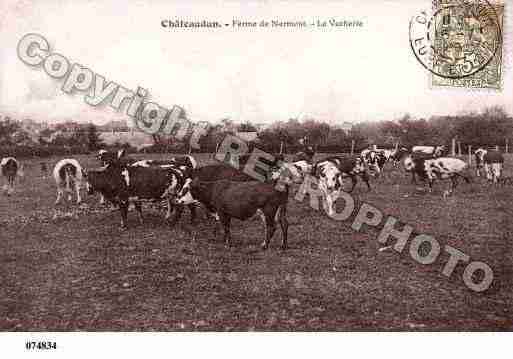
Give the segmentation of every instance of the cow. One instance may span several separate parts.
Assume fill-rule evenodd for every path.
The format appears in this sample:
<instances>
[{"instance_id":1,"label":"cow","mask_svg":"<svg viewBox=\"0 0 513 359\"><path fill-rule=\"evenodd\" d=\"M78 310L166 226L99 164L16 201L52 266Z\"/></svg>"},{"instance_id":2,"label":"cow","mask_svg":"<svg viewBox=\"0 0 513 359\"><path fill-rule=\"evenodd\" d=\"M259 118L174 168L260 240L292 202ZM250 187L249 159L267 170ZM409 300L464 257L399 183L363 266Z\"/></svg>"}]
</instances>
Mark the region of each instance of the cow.
<instances>
[{"instance_id":1,"label":"cow","mask_svg":"<svg viewBox=\"0 0 513 359\"><path fill-rule=\"evenodd\" d=\"M474 155L476 162L476 176L480 177L480 173L482 168L484 167L487 179L493 183L497 183L499 178L501 177L504 160L503 154L496 150L487 150L480 148L475 151Z\"/></svg>"},{"instance_id":2,"label":"cow","mask_svg":"<svg viewBox=\"0 0 513 359\"><path fill-rule=\"evenodd\" d=\"M3 187L3 191L9 196L14 192L15 181L17 176L20 169L20 165L17 160L13 157L6 157L1 159L0 164L1 172L2 176L6 179L6 183Z\"/></svg>"},{"instance_id":3,"label":"cow","mask_svg":"<svg viewBox=\"0 0 513 359\"><path fill-rule=\"evenodd\" d=\"M338 197L339 192L342 186L342 179L348 177L351 179L352 185L351 189L347 192L352 192L357 182L357 175L366 183L369 192L371 189L369 182L369 176L365 168L364 160L360 157L344 157L332 156L319 161L315 164L312 171L313 176L317 178L319 184L319 188L325 199L327 204L328 214L332 214L334 210L333 207L334 198Z\"/></svg>"},{"instance_id":4,"label":"cow","mask_svg":"<svg viewBox=\"0 0 513 359\"><path fill-rule=\"evenodd\" d=\"M429 192L432 192L433 183L435 179L451 179L451 187L448 194L451 194L457 186L459 177L463 178L468 183L470 183L470 179L462 173L467 167L466 163L460 159L448 157L428 158L430 157L415 157L410 155L405 159L404 164L406 170L416 174L424 180L427 180L429 187Z\"/></svg>"},{"instance_id":5,"label":"cow","mask_svg":"<svg viewBox=\"0 0 513 359\"><path fill-rule=\"evenodd\" d=\"M193 172L197 167L197 162L193 156L188 155L186 156L182 156L174 157L168 160L145 160L137 161L129 166L153 167L157 167L168 170L173 172L173 175L178 179L176 188L172 189L176 192L166 192L164 196L170 198L167 202L168 207L165 218L169 220L171 218L173 210L175 210L175 215L170 222L170 225L174 225L180 218L184 208L180 206L175 207L173 203L170 199L179 191L185 182L186 179L191 177ZM194 206L188 206L191 213L191 222L194 222L195 218L195 211Z\"/></svg>"},{"instance_id":6,"label":"cow","mask_svg":"<svg viewBox=\"0 0 513 359\"><path fill-rule=\"evenodd\" d=\"M385 156L379 151L366 149L361 152L360 158L362 158L365 164L370 168L371 174L376 175L380 173L386 162Z\"/></svg>"},{"instance_id":7,"label":"cow","mask_svg":"<svg viewBox=\"0 0 513 359\"><path fill-rule=\"evenodd\" d=\"M59 204L65 191L68 193L68 201L72 201L72 196L73 190L76 194L76 203L80 204L82 200L81 197L80 192L83 176L83 170L77 159L63 159L58 161L53 170L53 177L57 186L57 197L55 203L55 205Z\"/></svg>"},{"instance_id":8,"label":"cow","mask_svg":"<svg viewBox=\"0 0 513 359\"><path fill-rule=\"evenodd\" d=\"M201 203L213 217L223 225L224 231L224 241L226 245L231 245L230 225L231 219L247 220L258 213L261 217L266 227L265 239L261 246L263 250L267 249L275 231L278 222L282 232L282 249L287 249L287 240L288 222L286 216L289 188L292 183L301 183L303 176L295 165L284 163L278 171L273 172L272 178L275 183L265 183L257 181L236 182L225 179L217 181L202 181L197 178L190 180L183 188L181 196L177 198L176 202L182 205L186 204Z\"/></svg>"},{"instance_id":9,"label":"cow","mask_svg":"<svg viewBox=\"0 0 513 359\"><path fill-rule=\"evenodd\" d=\"M113 161L103 168L84 171L84 176L86 180L87 193L91 195L98 192L105 196L105 198L119 207L121 218L121 228L127 229L127 217L129 205L132 201L138 213L140 222L144 221L142 213L142 200L160 201L166 199L168 203L168 211L166 218L171 216L170 212L173 207L172 200L176 193L183 185L183 181L185 177L182 171L174 166L170 166L164 167L156 165L143 166L141 165L128 165L121 160ZM193 207L191 207L191 221L194 221L195 215Z\"/></svg>"},{"instance_id":10,"label":"cow","mask_svg":"<svg viewBox=\"0 0 513 359\"><path fill-rule=\"evenodd\" d=\"M411 152L414 153L418 153L422 154L429 155L435 158L440 157L444 154L446 150L445 146L441 145L443 146L413 146Z\"/></svg>"}]
</instances>

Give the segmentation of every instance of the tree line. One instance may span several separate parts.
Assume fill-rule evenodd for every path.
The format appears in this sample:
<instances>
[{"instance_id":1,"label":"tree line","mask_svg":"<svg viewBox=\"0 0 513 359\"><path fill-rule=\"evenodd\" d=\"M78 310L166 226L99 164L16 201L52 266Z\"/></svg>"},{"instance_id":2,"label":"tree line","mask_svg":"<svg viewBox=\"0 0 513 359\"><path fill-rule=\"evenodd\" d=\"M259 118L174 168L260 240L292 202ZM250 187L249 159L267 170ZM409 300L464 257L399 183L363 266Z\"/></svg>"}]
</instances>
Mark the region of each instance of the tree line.
<instances>
[{"instance_id":1,"label":"tree line","mask_svg":"<svg viewBox=\"0 0 513 359\"><path fill-rule=\"evenodd\" d=\"M355 152L375 144L379 148L393 148L398 145L409 147L416 145L445 145L449 147L454 138L465 152L468 145L474 148L499 146L503 149L508 140L513 138L513 118L501 106L486 107L481 112L471 112L457 115L435 116L428 118L414 118L409 114L405 114L399 118L385 121L365 122L354 124L350 129L312 118L300 120L294 118L276 122L259 132L257 126L249 122L238 123L227 117L218 123L209 127L208 133L200 139L201 152L214 152L226 135L236 135L241 132L258 132L257 137L252 145L269 152L277 152L282 151L292 153L302 149L304 145L311 145L319 152L350 152L353 142ZM0 122L0 146L2 153L24 150L36 155L59 154L63 151L67 153L86 153L106 147L99 134L98 126L91 124L68 123L41 130L36 138L23 129L19 121L3 118ZM149 152L187 152L190 134L180 141L170 136L166 137L158 135L152 136L153 146L145 150ZM114 143L113 147L123 147L135 152L129 143Z\"/></svg>"}]
</instances>

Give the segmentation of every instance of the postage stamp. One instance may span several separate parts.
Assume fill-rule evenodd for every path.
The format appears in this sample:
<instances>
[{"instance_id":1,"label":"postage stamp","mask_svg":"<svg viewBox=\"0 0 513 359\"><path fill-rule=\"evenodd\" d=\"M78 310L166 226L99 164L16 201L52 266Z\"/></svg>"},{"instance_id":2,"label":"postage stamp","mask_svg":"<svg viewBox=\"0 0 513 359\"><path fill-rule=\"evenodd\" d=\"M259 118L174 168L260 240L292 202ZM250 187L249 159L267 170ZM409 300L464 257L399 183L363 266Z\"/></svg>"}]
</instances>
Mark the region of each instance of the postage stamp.
<instances>
[{"instance_id":1,"label":"postage stamp","mask_svg":"<svg viewBox=\"0 0 513 359\"><path fill-rule=\"evenodd\" d=\"M410 44L417 59L424 67L430 71L430 79L432 87L457 87L491 89L501 90L502 84L502 50L503 38L502 31L504 11L504 4L496 3L492 4L485 0L438 0L433 2L433 12L431 16L424 12L413 18L410 23Z\"/></svg>"}]
</instances>

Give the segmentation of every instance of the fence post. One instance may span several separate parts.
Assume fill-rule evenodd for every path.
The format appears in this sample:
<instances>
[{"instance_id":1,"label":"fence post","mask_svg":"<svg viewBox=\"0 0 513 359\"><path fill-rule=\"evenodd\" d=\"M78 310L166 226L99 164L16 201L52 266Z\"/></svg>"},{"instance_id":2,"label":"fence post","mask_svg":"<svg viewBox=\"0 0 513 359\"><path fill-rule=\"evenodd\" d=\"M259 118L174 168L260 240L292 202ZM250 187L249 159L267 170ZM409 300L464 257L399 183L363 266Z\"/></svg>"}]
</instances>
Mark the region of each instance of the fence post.
<instances>
[{"instance_id":1,"label":"fence post","mask_svg":"<svg viewBox=\"0 0 513 359\"><path fill-rule=\"evenodd\" d=\"M509 153L509 141L510 140L506 139L505 148L505 153Z\"/></svg>"},{"instance_id":2,"label":"fence post","mask_svg":"<svg viewBox=\"0 0 513 359\"><path fill-rule=\"evenodd\" d=\"M355 154L354 153L355 144L355 140L352 140L351 143L351 155Z\"/></svg>"},{"instance_id":3,"label":"fence post","mask_svg":"<svg viewBox=\"0 0 513 359\"><path fill-rule=\"evenodd\" d=\"M458 141L458 155L461 156L462 154L461 145L461 141Z\"/></svg>"},{"instance_id":4,"label":"fence post","mask_svg":"<svg viewBox=\"0 0 513 359\"><path fill-rule=\"evenodd\" d=\"M454 137L452 140L452 156L456 156L456 140Z\"/></svg>"},{"instance_id":5,"label":"fence post","mask_svg":"<svg viewBox=\"0 0 513 359\"><path fill-rule=\"evenodd\" d=\"M496 151L499 151L499 145L496 145L495 147Z\"/></svg>"},{"instance_id":6,"label":"fence post","mask_svg":"<svg viewBox=\"0 0 513 359\"><path fill-rule=\"evenodd\" d=\"M472 155L471 157L472 149L471 151L472 146L470 144L468 147L468 163L470 167L472 163Z\"/></svg>"},{"instance_id":7,"label":"fence post","mask_svg":"<svg viewBox=\"0 0 513 359\"><path fill-rule=\"evenodd\" d=\"M283 141L281 141L280 144L280 152L278 153L283 154Z\"/></svg>"}]
</instances>

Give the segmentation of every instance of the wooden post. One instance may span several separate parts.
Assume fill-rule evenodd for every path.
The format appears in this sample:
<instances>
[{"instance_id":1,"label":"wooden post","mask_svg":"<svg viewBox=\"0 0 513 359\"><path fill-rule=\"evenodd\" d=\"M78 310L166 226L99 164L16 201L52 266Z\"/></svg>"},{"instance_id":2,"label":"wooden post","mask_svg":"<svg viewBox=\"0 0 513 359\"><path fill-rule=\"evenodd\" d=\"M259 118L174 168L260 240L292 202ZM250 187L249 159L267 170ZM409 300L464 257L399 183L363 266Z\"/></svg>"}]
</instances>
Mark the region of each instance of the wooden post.
<instances>
[{"instance_id":1,"label":"wooden post","mask_svg":"<svg viewBox=\"0 0 513 359\"><path fill-rule=\"evenodd\" d=\"M456 140L454 137L452 140L452 155L453 157L456 156Z\"/></svg>"},{"instance_id":2,"label":"wooden post","mask_svg":"<svg viewBox=\"0 0 513 359\"><path fill-rule=\"evenodd\" d=\"M495 147L496 151L499 151L499 145L496 145Z\"/></svg>"},{"instance_id":3,"label":"wooden post","mask_svg":"<svg viewBox=\"0 0 513 359\"><path fill-rule=\"evenodd\" d=\"M471 151L472 146L470 144L468 147L468 165L471 166L472 164L472 149Z\"/></svg>"},{"instance_id":4,"label":"wooden post","mask_svg":"<svg viewBox=\"0 0 513 359\"><path fill-rule=\"evenodd\" d=\"M505 153L509 153L509 141L510 140L506 139L505 146Z\"/></svg>"},{"instance_id":5,"label":"wooden post","mask_svg":"<svg viewBox=\"0 0 513 359\"><path fill-rule=\"evenodd\" d=\"M461 156L462 156L461 143L461 141L458 141L458 155Z\"/></svg>"},{"instance_id":6,"label":"wooden post","mask_svg":"<svg viewBox=\"0 0 513 359\"><path fill-rule=\"evenodd\" d=\"M397 152L399 144L399 142L396 142L395 147L395 152Z\"/></svg>"},{"instance_id":7,"label":"wooden post","mask_svg":"<svg viewBox=\"0 0 513 359\"><path fill-rule=\"evenodd\" d=\"M280 144L280 152L278 153L283 154L283 141L281 141Z\"/></svg>"},{"instance_id":8,"label":"wooden post","mask_svg":"<svg viewBox=\"0 0 513 359\"><path fill-rule=\"evenodd\" d=\"M351 155L355 154L354 153L355 144L355 140L352 140L351 145Z\"/></svg>"}]
</instances>

